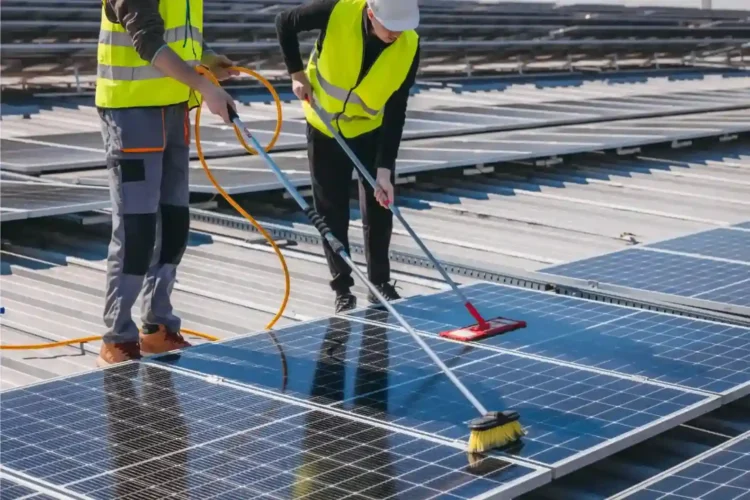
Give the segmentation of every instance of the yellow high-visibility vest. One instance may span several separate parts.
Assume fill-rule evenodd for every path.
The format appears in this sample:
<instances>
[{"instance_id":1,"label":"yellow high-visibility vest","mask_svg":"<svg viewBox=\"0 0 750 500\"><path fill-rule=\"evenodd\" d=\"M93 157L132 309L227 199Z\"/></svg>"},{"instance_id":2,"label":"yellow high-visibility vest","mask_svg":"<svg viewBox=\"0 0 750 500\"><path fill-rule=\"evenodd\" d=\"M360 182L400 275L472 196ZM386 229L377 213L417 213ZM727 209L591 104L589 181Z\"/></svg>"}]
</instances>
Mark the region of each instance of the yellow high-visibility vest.
<instances>
[{"instance_id":1,"label":"yellow high-visibility vest","mask_svg":"<svg viewBox=\"0 0 750 500\"><path fill-rule=\"evenodd\" d=\"M381 53L359 84L357 84L364 53L364 43L362 29L363 10L366 6L366 0L338 0L330 16L320 52L316 48L311 55L306 70L316 102L329 116L335 129L345 137L354 137L378 128L382 123L385 104L393 93L400 87L406 78L416 53L418 42L418 36L415 30L406 31L394 42ZM325 125L308 103L302 102L307 122L326 135L331 136Z\"/></svg>"},{"instance_id":2,"label":"yellow high-visibility vest","mask_svg":"<svg viewBox=\"0 0 750 500\"><path fill-rule=\"evenodd\" d=\"M96 105L105 108L121 108L151 106L165 106L189 101L191 108L199 103L198 95L187 86L177 80L166 76L148 61L143 60L134 49L131 38L123 26L109 21L104 13L104 2L102 2L101 23L97 54L98 68L96 87ZM192 66L197 66L202 59L203 7L203 0L161 0L159 10L165 25L164 41L184 60Z\"/></svg>"}]
</instances>

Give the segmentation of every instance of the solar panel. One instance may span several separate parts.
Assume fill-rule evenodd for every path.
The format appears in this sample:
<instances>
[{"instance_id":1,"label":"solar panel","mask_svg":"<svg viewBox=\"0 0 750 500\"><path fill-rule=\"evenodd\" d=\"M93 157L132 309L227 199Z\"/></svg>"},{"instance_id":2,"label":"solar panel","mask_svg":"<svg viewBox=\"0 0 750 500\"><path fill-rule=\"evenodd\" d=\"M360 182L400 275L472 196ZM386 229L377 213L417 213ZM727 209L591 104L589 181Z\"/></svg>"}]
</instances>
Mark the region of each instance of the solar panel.
<instances>
[{"instance_id":1,"label":"solar panel","mask_svg":"<svg viewBox=\"0 0 750 500\"><path fill-rule=\"evenodd\" d=\"M293 326L275 332L277 345L267 333L198 346L180 353L154 357L150 361L263 389L408 429L448 439L465 441L468 437L467 421L476 416L475 410L406 333L372 322L379 310L366 309L357 322L340 317ZM513 456L553 466L561 471L570 471L594 460L595 455L612 453L661 429L701 413L716 404L714 397L536 359L428 337L427 342L488 408L500 410L511 408L519 411L529 432L521 449L512 451ZM288 371L286 383L282 377L280 353L284 354Z\"/></svg>"},{"instance_id":2,"label":"solar panel","mask_svg":"<svg viewBox=\"0 0 750 500\"><path fill-rule=\"evenodd\" d=\"M750 432L746 432L694 458L650 480L613 497L618 500L628 498L635 500L679 499L686 498L706 500L723 500L744 499L750 497L750 445Z\"/></svg>"},{"instance_id":3,"label":"solar panel","mask_svg":"<svg viewBox=\"0 0 750 500\"><path fill-rule=\"evenodd\" d=\"M339 317L301 323L274 332L275 338L265 333L198 346L175 355L156 357L152 360L200 373L206 373L246 383L315 403L329 405L393 386L428 377L439 371L431 360L411 338L396 330L377 325L364 324ZM494 356L493 352L449 343L434 339L429 342L438 355L457 366ZM283 367L280 363L280 352L285 355L288 374L283 378Z\"/></svg>"},{"instance_id":4,"label":"solar panel","mask_svg":"<svg viewBox=\"0 0 750 500\"><path fill-rule=\"evenodd\" d=\"M455 500L486 494L486 498L516 496L550 480L549 471L511 459L487 458L470 467L464 450L456 444L400 432L320 410L316 410L143 363L132 363L5 392L1 397L3 468L11 472L30 475L39 481L90 498L164 498L171 495L194 498L247 499L319 498L324 499L354 498L364 500L375 498L414 499L438 497Z\"/></svg>"},{"instance_id":5,"label":"solar panel","mask_svg":"<svg viewBox=\"0 0 750 500\"><path fill-rule=\"evenodd\" d=\"M547 128L543 131L509 132L465 136L461 138L412 140L404 142L400 148L396 171L401 175L446 168L471 166L482 163L493 163L634 146L671 140L719 134L746 128L750 131L750 122L735 125L731 114L714 115L718 121L709 128L686 129L673 133L667 132L651 135L630 127L625 135L607 135L603 124L599 129L570 126ZM209 166L217 169L221 185L232 194L279 189L283 186L271 175L262 158L255 155L209 160ZM286 152L273 155L280 167L295 177L294 182L299 186L309 185L306 156L304 152ZM209 184L198 163L194 161L191 180L191 192L215 192L214 187ZM82 174L81 178L94 178L100 183L104 183L105 171ZM656 127L663 125L663 119L648 119ZM629 121L622 124L635 124L639 122ZM710 116L704 114L704 119L708 120Z\"/></svg>"},{"instance_id":6,"label":"solar panel","mask_svg":"<svg viewBox=\"0 0 750 500\"><path fill-rule=\"evenodd\" d=\"M19 181L3 178L0 182L0 198L2 202L2 210L0 214L0 221L7 221L81 212L106 208L110 206L109 189L80 186L63 185L33 181Z\"/></svg>"},{"instance_id":7,"label":"solar panel","mask_svg":"<svg viewBox=\"0 0 750 500\"><path fill-rule=\"evenodd\" d=\"M670 254L635 248L625 250L543 269L544 273L588 280L692 298L703 299L741 306L750 306L750 265L711 260L692 256Z\"/></svg>"},{"instance_id":8,"label":"solar panel","mask_svg":"<svg viewBox=\"0 0 750 500\"><path fill-rule=\"evenodd\" d=\"M750 232L736 230L728 228L717 228L706 231L671 239L657 243L649 244L646 248L669 250L699 256L714 257L736 261L750 263Z\"/></svg>"},{"instance_id":9,"label":"solar panel","mask_svg":"<svg viewBox=\"0 0 750 500\"><path fill-rule=\"evenodd\" d=\"M418 94L421 103L416 110L412 105L407 114L403 137L408 140L432 137L448 137L456 134L501 132L545 126L561 126L615 119L655 118L664 113L684 112L689 113L729 111L746 102L748 97L741 95L727 95L711 87L696 93L704 99L684 98L667 109L661 96L658 100L648 96L655 91L646 87L644 95L629 95L586 99L580 98L537 103L543 93L537 90L531 92L531 97L520 95L526 102L511 104L515 90L485 98L436 90L427 90ZM27 173L36 173L53 170L66 170L95 166L105 166L100 132L80 132L80 133L37 135L26 137L4 137L0 145L3 151L2 166L7 169ZM237 142L233 130L206 115L202 123L201 136L204 153L211 156L237 155L245 151ZM299 106L294 103L284 105L285 116L294 116L284 120L274 151L304 150L306 146L304 118L298 115ZM276 124L269 107L240 109L240 114L262 145L270 143ZM673 92L677 88L665 87L664 93L678 99L685 92ZM696 124L685 131L694 134L703 127ZM665 128L664 123L653 123L654 128L661 130ZM198 157L193 143L192 157ZM440 106L444 101L450 106ZM462 102L472 106L461 106Z\"/></svg>"},{"instance_id":10,"label":"solar panel","mask_svg":"<svg viewBox=\"0 0 750 500\"><path fill-rule=\"evenodd\" d=\"M40 493L36 490L22 484L14 481L5 476L0 473L0 497L3 500L18 500L22 499L27 500L55 500L55 497Z\"/></svg>"},{"instance_id":11,"label":"solar panel","mask_svg":"<svg viewBox=\"0 0 750 500\"><path fill-rule=\"evenodd\" d=\"M727 401L750 394L750 329L713 322L636 309L545 292L487 283L465 286L465 291L476 307L488 318L499 316L528 322L526 328L483 340L480 345L485 348L503 349L612 372L719 394ZM425 332L436 334L453 326L465 326L473 322L462 305L450 291L404 300L395 306L415 327ZM380 320L387 314L381 312Z\"/></svg>"}]
</instances>

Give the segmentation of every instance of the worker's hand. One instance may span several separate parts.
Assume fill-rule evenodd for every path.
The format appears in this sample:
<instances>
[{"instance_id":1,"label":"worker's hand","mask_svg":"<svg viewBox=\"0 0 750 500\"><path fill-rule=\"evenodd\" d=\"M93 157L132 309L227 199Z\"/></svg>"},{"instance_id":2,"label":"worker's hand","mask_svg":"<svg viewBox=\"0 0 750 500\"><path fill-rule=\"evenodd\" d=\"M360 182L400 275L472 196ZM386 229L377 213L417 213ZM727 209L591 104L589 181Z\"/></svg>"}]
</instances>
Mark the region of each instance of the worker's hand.
<instances>
[{"instance_id":1,"label":"worker's hand","mask_svg":"<svg viewBox=\"0 0 750 500\"><path fill-rule=\"evenodd\" d=\"M394 202L394 188L391 179L391 170L384 168L377 168L376 183L374 194L376 199L384 208L388 208L390 204Z\"/></svg>"},{"instance_id":2,"label":"worker's hand","mask_svg":"<svg viewBox=\"0 0 750 500\"><path fill-rule=\"evenodd\" d=\"M220 82L234 76L240 75L237 70L229 70L233 66L237 64L225 56L213 53L207 53L202 58L201 63L209 68L209 69L216 77Z\"/></svg>"},{"instance_id":3,"label":"worker's hand","mask_svg":"<svg viewBox=\"0 0 750 500\"><path fill-rule=\"evenodd\" d=\"M231 124L227 107L228 105L236 110L236 105L232 97L221 87L213 84L207 79L204 80L209 84L202 86L205 87L200 89L203 99L211 113L220 116L226 124Z\"/></svg>"},{"instance_id":4,"label":"worker's hand","mask_svg":"<svg viewBox=\"0 0 750 500\"><path fill-rule=\"evenodd\" d=\"M292 90L296 97L303 101L309 100L312 104L313 98L312 91L310 83L304 71L299 71L291 75L292 83Z\"/></svg>"}]
</instances>

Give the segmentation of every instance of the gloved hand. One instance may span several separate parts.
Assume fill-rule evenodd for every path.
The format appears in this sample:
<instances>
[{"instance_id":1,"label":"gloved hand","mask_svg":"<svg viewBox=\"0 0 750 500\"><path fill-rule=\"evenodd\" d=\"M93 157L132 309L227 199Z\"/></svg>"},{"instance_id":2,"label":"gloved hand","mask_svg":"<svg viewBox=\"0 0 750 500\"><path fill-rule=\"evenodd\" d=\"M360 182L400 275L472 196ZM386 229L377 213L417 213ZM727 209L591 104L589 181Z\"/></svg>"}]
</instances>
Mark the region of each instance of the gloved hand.
<instances>
[{"instance_id":1,"label":"gloved hand","mask_svg":"<svg viewBox=\"0 0 750 500\"><path fill-rule=\"evenodd\" d=\"M302 101L306 101L313 102L313 96L310 83L304 71L300 71L291 75L292 83L292 92Z\"/></svg>"},{"instance_id":2,"label":"gloved hand","mask_svg":"<svg viewBox=\"0 0 750 500\"><path fill-rule=\"evenodd\" d=\"M388 208L389 204L393 202L395 194L394 191L394 187L391 181L391 170L384 168L377 168L376 183L374 192L376 199L384 208Z\"/></svg>"},{"instance_id":3,"label":"gloved hand","mask_svg":"<svg viewBox=\"0 0 750 500\"><path fill-rule=\"evenodd\" d=\"M234 62L225 56L213 53L207 53L202 58L201 63L209 68L209 69L216 77L220 82L240 73L235 70L229 70L233 66L237 66Z\"/></svg>"}]
</instances>

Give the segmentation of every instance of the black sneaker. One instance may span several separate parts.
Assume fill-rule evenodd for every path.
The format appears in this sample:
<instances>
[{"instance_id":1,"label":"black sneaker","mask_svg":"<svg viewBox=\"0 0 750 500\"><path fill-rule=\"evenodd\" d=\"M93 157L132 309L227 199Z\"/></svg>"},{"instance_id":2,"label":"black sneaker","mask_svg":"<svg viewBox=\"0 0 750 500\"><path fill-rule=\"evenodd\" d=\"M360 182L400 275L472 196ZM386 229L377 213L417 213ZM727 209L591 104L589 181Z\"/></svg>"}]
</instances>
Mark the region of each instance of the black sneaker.
<instances>
[{"instance_id":1,"label":"black sneaker","mask_svg":"<svg viewBox=\"0 0 750 500\"><path fill-rule=\"evenodd\" d=\"M343 293L337 294L335 301L335 309L336 313L341 313L346 311L351 310L356 308L357 300L355 296L349 292L345 292Z\"/></svg>"},{"instance_id":2,"label":"black sneaker","mask_svg":"<svg viewBox=\"0 0 750 500\"><path fill-rule=\"evenodd\" d=\"M389 302L400 299L401 297L396 290L395 283L393 284L387 282L376 286L381 295ZM380 302L375 295L371 291L368 296L368 299L371 304L377 304Z\"/></svg>"}]
</instances>

